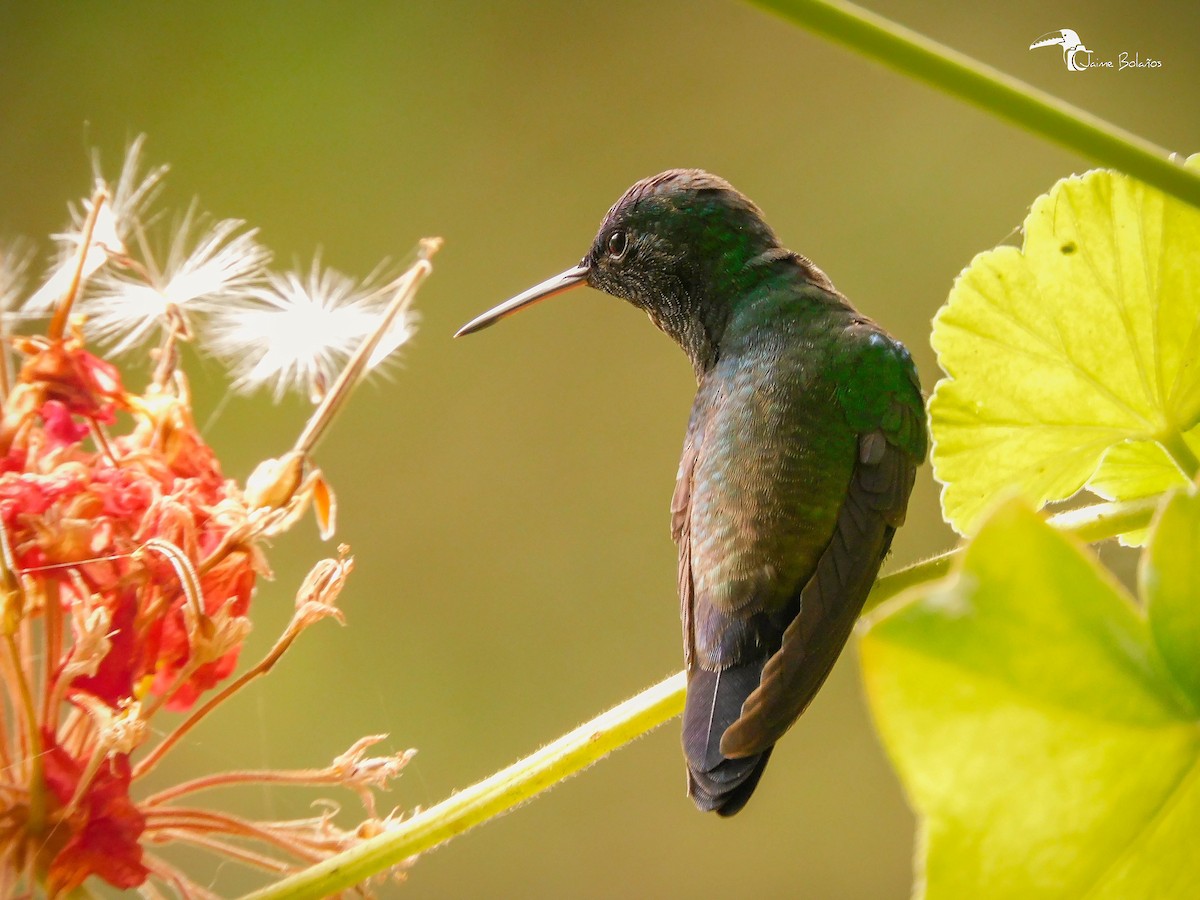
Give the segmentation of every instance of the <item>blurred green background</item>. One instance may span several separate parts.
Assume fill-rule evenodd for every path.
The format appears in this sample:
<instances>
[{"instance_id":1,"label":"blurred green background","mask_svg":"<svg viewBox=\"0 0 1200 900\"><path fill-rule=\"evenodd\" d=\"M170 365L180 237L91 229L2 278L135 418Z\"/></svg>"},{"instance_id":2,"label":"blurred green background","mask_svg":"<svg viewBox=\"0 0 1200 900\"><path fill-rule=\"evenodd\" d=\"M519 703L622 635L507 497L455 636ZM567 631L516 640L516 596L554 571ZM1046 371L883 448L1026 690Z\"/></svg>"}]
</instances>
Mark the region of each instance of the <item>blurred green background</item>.
<instances>
[{"instance_id":1,"label":"blurred green background","mask_svg":"<svg viewBox=\"0 0 1200 900\"><path fill-rule=\"evenodd\" d=\"M340 539L352 547L358 567L342 600L350 627L321 626L307 634L267 680L231 703L172 759L163 781L230 767L321 765L363 734L389 732L388 748L421 751L383 804L429 806L673 671L681 664L674 558L666 514L694 382L685 358L632 308L593 292L575 293L472 339L451 341L453 330L486 307L579 260L608 205L634 180L672 166L702 166L723 175L758 202L782 239L822 265L845 293L912 347L928 391L938 375L928 343L929 320L972 255L1012 237L1033 197L1089 163L739 3L8 3L0 7L0 235L43 237L64 224L65 202L89 191L88 149L95 145L114 174L128 140L145 131L148 161L172 165L162 209L182 210L194 194L208 211L257 224L280 264L306 263L319 245L328 264L361 275L434 233L448 241L419 300L422 328L393 378L362 389L317 458L339 495ZM800 896L817 898L904 897L909 893L914 822L867 721L852 647L809 712L779 747L754 802L732 822L698 814L686 800L676 721L532 804L421 859L396 895L418 897ZM1182 153L1200 149L1200 7L1193 3L873 2L870 7ZM233 477L288 446L305 416L300 400L274 407L263 396L220 403L226 385L215 364L192 366L199 417ZM323 550L307 521L272 550L278 580L261 588L248 658L260 656L289 615L294 587ZM1105 57L1125 50L1163 60L1161 69L1068 74L1056 49L1026 49L1042 33L1068 26ZM950 545L926 466L890 566ZM301 814L308 803L281 793L236 798L248 811ZM255 882L221 866L212 887L227 895Z\"/></svg>"}]
</instances>

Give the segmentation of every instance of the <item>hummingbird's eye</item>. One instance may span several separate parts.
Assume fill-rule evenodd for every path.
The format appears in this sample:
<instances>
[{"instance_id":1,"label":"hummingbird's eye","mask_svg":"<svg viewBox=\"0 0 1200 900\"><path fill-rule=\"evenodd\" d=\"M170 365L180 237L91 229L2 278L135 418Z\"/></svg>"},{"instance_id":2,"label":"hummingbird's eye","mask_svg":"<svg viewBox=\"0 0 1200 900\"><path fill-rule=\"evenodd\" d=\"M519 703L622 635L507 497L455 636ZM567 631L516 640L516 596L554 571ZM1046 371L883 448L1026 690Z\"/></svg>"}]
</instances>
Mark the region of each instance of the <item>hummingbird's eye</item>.
<instances>
[{"instance_id":1,"label":"hummingbird's eye","mask_svg":"<svg viewBox=\"0 0 1200 900\"><path fill-rule=\"evenodd\" d=\"M607 251L609 256L615 260L618 260L624 256L628 245L626 233L622 230L616 230L609 235L606 246Z\"/></svg>"}]
</instances>

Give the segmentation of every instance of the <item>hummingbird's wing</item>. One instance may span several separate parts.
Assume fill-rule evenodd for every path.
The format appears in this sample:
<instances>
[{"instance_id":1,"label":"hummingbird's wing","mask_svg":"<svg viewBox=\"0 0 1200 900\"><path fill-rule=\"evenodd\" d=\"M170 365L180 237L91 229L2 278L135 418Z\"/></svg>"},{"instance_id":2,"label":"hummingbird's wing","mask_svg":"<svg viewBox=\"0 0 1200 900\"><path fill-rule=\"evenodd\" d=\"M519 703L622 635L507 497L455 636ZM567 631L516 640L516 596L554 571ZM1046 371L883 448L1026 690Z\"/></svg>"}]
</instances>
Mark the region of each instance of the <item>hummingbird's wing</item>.
<instances>
[{"instance_id":1,"label":"hummingbird's wing","mask_svg":"<svg viewBox=\"0 0 1200 900\"><path fill-rule=\"evenodd\" d=\"M870 323L855 321L845 330L837 360L816 377L782 390L774 383L739 389L739 373L728 373L707 403L698 398L673 505L689 676L682 738L689 765L689 789L698 806L731 815L747 802L774 744L811 702L841 652L905 509L917 467L924 455L923 407L907 353ZM722 453L743 460L740 469L720 466ZM764 419L770 424L765 434L753 434Z\"/></svg>"},{"instance_id":2,"label":"hummingbird's wing","mask_svg":"<svg viewBox=\"0 0 1200 900\"><path fill-rule=\"evenodd\" d=\"M675 488L671 502L671 533L678 550L678 588L684 644L685 666L690 669L693 655L692 624L692 612L693 592L691 566L690 511L692 479L698 454L698 445L693 439L695 426L694 419L690 426L679 468Z\"/></svg>"},{"instance_id":3,"label":"hummingbird's wing","mask_svg":"<svg viewBox=\"0 0 1200 900\"><path fill-rule=\"evenodd\" d=\"M917 464L879 430L859 437L859 457L833 535L812 577L801 591L799 611L784 632L781 645L762 668L759 682L741 705L740 716L722 735L718 746L723 755L736 758L759 753L773 745L805 710L827 677L850 634L897 527L902 523Z\"/></svg>"},{"instance_id":4,"label":"hummingbird's wing","mask_svg":"<svg viewBox=\"0 0 1200 900\"><path fill-rule=\"evenodd\" d=\"M753 465L758 443L753 432L757 413L751 400L759 379L748 367L734 372L718 371L697 394L672 503L672 531L679 550L679 588L688 684L681 737L688 766L688 792L698 807L729 817L741 809L752 793L770 756L770 748L732 760L720 752L721 735L739 718L743 701L759 686L762 669L794 613L766 600L768 595L786 602L791 589L781 593L773 581L776 575L751 533L769 534L776 531L757 514L745 510L757 508L750 482L757 480ZM800 562L790 580L795 583L805 578L825 538L820 537L810 549L811 563ZM840 479L834 476L831 490L840 490Z\"/></svg>"},{"instance_id":5,"label":"hummingbird's wing","mask_svg":"<svg viewBox=\"0 0 1200 900\"><path fill-rule=\"evenodd\" d=\"M743 700L759 683L762 661L718 671L693 666L695 644L693 622L694 586L692 571L691 510L692 485L703 432L702 416L693 414L671 503L671 534L678 547L678 581L688 686L682 740L688 764L688 793L701 809L729 816L740 810L753 792L770 755L770 748L761 754L734 760L725 759L719 749L720 735L737 718Z\"/></svg>"},{"instance_id":6,"label":"hummingbird's wing","mask_svg":"<svg viewBox=\"0 0 1200 900\"><path fill-rule=\"evenodd\" d=\"M850 634L897 529L903 523L916 472L926 453L924 410L917 373L907 350L868 320L858 320L843 332L841 350L830 370L845 421L858 434L856 461L832 536L800 595L799 610L784 632L780 647L763 666L760 683L744 702L739 719L724 733L719 746L725 756L738 757L760 753L774 743L806 709L828 675Z\"/></svg>"}]
</instances>

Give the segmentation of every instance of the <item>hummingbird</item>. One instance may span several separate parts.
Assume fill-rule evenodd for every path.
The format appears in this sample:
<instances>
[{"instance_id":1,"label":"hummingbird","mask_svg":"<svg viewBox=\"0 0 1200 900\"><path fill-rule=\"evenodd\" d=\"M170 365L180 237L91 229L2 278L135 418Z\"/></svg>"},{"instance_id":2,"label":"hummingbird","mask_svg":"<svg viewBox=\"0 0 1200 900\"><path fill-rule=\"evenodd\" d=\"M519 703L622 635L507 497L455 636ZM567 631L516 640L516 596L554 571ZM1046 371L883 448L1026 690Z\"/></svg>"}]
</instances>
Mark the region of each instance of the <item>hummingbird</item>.
<instances>
[{"instance_id":1,"label":"hummingbird","mask_svg":"<svg viewBox=\"0 0 1200 900\"><path fill-rule=\"evenodd\" d=\"M671 531L678 550L678 580L687 686L681 734L690 796L698 808L730 817L742 809L758 784L775 744L807 708L839 657L900 524L927 444L923 398L908 349L850 303L812 261L782 246L757 206L723 179L698 169L673 169L635 183L612 205L582 262L478 316L455 335L476 332L543 299L586 284L635 305L682 348L694 370L698 383L671 503Z\"/></svg>"}]
</instances>

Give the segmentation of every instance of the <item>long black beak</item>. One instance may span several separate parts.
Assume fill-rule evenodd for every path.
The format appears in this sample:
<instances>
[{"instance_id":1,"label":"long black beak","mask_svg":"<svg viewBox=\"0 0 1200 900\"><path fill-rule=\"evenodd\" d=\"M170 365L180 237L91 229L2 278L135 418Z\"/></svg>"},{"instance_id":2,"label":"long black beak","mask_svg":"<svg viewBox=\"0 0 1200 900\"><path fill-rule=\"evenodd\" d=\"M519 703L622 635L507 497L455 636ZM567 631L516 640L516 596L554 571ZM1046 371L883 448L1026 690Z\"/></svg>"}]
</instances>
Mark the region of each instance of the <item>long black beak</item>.
<instances>
[{"instance_id":1,"label":"long black beak","mask_svg":"<svg viewBox=\"0 0 1200 900\"><path fill-rule=\"evenodd\" d=\"M472 320L458 330L454 337L458 337L479 331L506 317L538 302L586 283L589 267L581 264L552 277L502 303Z\"/></svg>"}]
</instances>

